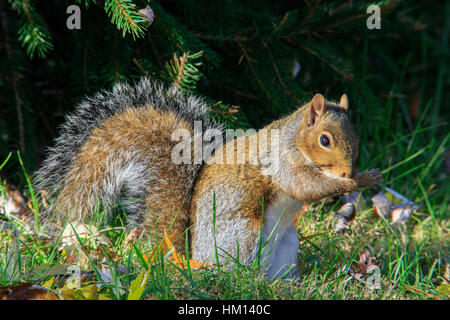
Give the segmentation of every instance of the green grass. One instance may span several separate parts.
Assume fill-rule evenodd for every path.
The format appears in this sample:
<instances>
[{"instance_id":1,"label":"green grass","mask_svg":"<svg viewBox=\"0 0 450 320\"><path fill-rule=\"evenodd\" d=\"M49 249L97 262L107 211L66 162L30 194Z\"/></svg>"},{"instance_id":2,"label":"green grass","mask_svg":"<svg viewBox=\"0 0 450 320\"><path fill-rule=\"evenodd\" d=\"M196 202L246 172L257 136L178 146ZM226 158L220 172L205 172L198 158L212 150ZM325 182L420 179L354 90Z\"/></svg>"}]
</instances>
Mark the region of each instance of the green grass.
<instances>
[{"instance_id":1,"label":"green grass","mask_svg":"<svg viewBox=\"0 0 450 320\"><path fill-rule=\"evenodd\" d=\"M88 256L80 256L77 260L81 270L92 272L92 281L107 283L100 291L112 299L126 299L133 280L142 272L150 270L142 297L162 299L408 299L448 298L440 294L435 288L441 283L448 253L445 241L448 237L449 222L436 220L429 216L416 216L403 226L396 228L381 220L368 210L358 214L350 233L338 234L332 233L334 218L325 207L317 212L310 212L298 223L302 235L324 234L301 241L299 260L300 276L298 281L288 280L269 281L263 278L256 266L240 266L232 270L209 268L198 271L179 269L162 256L151 268L142 256L151 254L152 248L148 241L138 240L135 244L125 241L125 232L120 228L104 232L112 242L109 246L104 246L95 241L79 240ZM40 266L65 264L68 254L57 250L59 241L45 242L32 235L17 239L3 233L0 239L1 260L0 265L0 286L30 281L42 284L54 275L44 267L32 276L30 272ZM381 270L381 289L371 290L344 271L349 267L356 267L359 253L368 248L380 257L377 262ZM113 279L109 282L101 281L102 259L109 267ZM51 289L63 287L63 276L57 276ZM119 272L119 268L126 269L124 273Z\"/></svg>"},{"instance_id":2,"label":"green grass","mask_svg":"<svg viewBox=\"0 0 450 320\"><path fill-rule=\"evenodd\" d=\"M442 283L446 266L450 263L449 244L450 227L448 174L443 169L444 153L448 148L449 136L447 123L430 121L430 117L425 116L433 102L429 101L424 107L422 115L412 131L404 130L402 125L395 125L397 131L388 126L381 126L376 137L363 128L371 128L369 115L356 126L361 133L360 160L361 171L376 167L382 169L385 180L384 186L392 188L416 203L420 208L405 224L394 226L379 218L369 209L359 212L349 231L342 234L333 232L335 218L333 212L338 205L316 204L316 210L309 212L298 221L298 232L301 239L298 266L301 274L297 280L266 281L259 271L258 262L251 266L238 265L234 270L216 267L199 270L180 269L162 255L153 263L148 263L145 258L149 256L153 248L149 241L139 240L134 243L127 242L124 227L110 228L102 231L111 243L108 247L95 242L79 239L86 256L75 250L74 257L82 271L91 272L91 281L105 284L100 290L104 297L115 299L126 299L130 294L130 288L138 288L140 279L146 279L142 292L136 294L142 298L151 299L445 299L449 298L438 291L437 287ZM41 271L41 277L29 273L39 267L66 263L70 253L59 250L61 239L46 240L30 235L16 237L0 231L0 287L30 281L42 284L55 276ZM348 268L354 268L358 265L359 254L368 249L377 257L377 264L380 268L381 288L372 290L349 275ZM402 103L389 98L383 112L401 114L393 123L402 123L407 114L399 112ZM57 274L51 286L55 292L64 285L63 281L66 277ZM102 280L102 262L108 264L112 281ZM36 208L36 198L29 182L28 193L31 197L32 205ZM22 167L28 183L27 171ZM369 191L363 191L366 198Z\"/></svg>"},{"instance_id":3,"label":"green grass","mask_svg":"<svg viewBox=\"0 0 450 320\"><path fill-rule=\"evenodd\" d=\"M448 194L436 187L430 191L427 176L424 172L433 171L433 166L425 165L416 170L414 184L399 185L399 181L411 179L409 175L404 176L393 185L388 184L399 189L420 205L420 209L403 225L394 228L386 221L380 220L370 209L359 212L348 233L338 234L333 232L335 217L330 211L335 208L319 204L317 212L310 211L298 221L299 238L319 234L300 242L299 266L300 274L298 281L286 280L272 282L265 279L258 271L258 266L240 266L232 270L213 268L198 271L190 270L181 270L163 258L150 269L142 297L162 299L410 299L449 299L437 292L436 287L441 284L446 262L449 258L449 240L450 222L448 218ZM112 278L100 291L112 299L126 299L133 280L149 268L142 255L150 255L152 247L148 241L139 240L134 245L125 240L126 234L123 228L115 228L104 231L111 244L105 247L94 241L88 242L82 239L78 239L89 254L85 257L79 256L78 262L82 270L94 272L91 280L102 282L99 272L102 260L106 259ZM0 233L0 287L26 281L31 281L42 284L53 275L29 276L30 272L39 266L65 264L68 255L59 250L61 239L46 241L34 236L14 237L6 233ZM367 249L379 257L377 262L381 271L381 289L372 290L349 275L345 270L356 267L359 254ZM431 160L427 164L433 163L443 144L436 144L434 152L431 145L425 147ZM63 276L56 276L52 290L63 286ZM423 151L417 157L404 156L411 162L424 155ZM126 269L126 273L119 273L116 268L120 265ZM394 164L387 174L402 168ZM406 161L404 170L410 169Z\"/></svg>"}]
</instances>

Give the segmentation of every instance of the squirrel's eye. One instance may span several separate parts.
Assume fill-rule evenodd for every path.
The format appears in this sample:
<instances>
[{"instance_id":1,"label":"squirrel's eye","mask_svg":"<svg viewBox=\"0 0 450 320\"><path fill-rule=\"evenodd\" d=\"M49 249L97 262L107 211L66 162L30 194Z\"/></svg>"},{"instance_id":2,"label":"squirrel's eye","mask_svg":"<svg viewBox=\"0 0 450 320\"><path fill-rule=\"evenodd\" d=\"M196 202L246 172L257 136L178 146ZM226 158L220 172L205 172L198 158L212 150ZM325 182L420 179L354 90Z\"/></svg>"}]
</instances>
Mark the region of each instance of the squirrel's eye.
<instances>
[{"instance_id":1,"label":"squirrel's eye","mask_svg":"<svg viewBox=\"0 0 450 320\"><path fill-rule=\"evenodd\" d=\"M330 144L330 139L327 135L323 134L320 137L320 144L325 147L328 147Z\"/></svg>"}]
</instances>

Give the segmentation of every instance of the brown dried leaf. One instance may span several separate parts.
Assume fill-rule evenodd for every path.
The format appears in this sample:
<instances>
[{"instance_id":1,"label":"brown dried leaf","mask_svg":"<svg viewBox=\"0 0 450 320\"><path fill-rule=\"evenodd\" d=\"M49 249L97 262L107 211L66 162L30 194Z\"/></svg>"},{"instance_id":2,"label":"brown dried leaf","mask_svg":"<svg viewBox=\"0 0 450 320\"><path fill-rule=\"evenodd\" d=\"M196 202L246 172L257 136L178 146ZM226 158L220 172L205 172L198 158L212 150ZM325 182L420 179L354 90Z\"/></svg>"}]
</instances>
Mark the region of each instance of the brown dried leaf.
<instances>
[{"instance_id":1,"label":"brown dried leaf","mask_svg":"<svg viewBox=\"0 0 450 320\"><path fill-rule=\"evenodd\" d=\"M386 219L390 219L392 225L403 222L409 219L412 213L419 207L405 197L394 190L386 187L386 193L381 192L377 193L372 199L373 203L373 210L378 216Z\"/></svg>"},{"instance_id":2,"label":"brown dried leaf","mask_svg":"<svg viewBox=\"0 0 450 320\"><path fill-rule=\"evenodd\" d=\"M142 234L142 228L138 228L131 230L127 235L126 240L129 242L134 243L139 239Z\"/></svg>"},{"instance_id":3,"label":"brown dried leaf","mask_svg":"<svg viewBox=\"0 0 450 320\"><path fill-rule=\"evenodd\" d=\"M26 202L24 198L18 189L13 185L6 182L5 185L5 191L4 198L0 193L0 213L6 215L6 216L11 215L15 216L17 218L22 220L26 215Z\"/></svg>"},{"instance_id":4,"label":"brown dried leaf","mask_svg":"<svg viewBox=\"0 0 450 320\"><path fill-rule=\"evenodd\" d=\"M374 261L376 260L376 258L372 256L370 252L367 250L362 253L359 254L359 263L354 272L357 275L363 276L362 275L366 274L370 266L375 265L376 265Z\"/></svg>"},{"instance_id":5,"label":"brown dried leaf","mask_svg":"<svg viewBox=\"0 0 450 320\"><path fill-rule=\"evenodd\" d=\"M32 283L20 283L22 284L14 285L10 286L0 287L0 300L59 300L58 296L53 293L47 289L42 287L37 286Z\"/></svg>"}]
</instances>

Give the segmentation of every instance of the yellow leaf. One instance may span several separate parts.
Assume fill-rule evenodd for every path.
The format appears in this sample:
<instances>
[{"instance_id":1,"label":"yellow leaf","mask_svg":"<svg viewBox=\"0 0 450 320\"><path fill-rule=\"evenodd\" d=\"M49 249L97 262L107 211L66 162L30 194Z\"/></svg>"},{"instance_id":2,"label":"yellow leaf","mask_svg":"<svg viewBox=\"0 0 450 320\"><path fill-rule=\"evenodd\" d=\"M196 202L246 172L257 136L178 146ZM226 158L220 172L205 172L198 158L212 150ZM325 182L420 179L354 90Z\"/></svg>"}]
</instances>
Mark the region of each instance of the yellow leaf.
<instances>
[{"instance_id":1,"label":"yellow leaf","mask_svg":"<svg viewBox=\"0 0 450 320\"><path fill-rule=\"evenodd\" d=\"M182 258L176 251L171 240L165 231L164 232L164 240L167 246L168 251L169 253L171 249L172 250L171 259L174 264L181 268L184 268L184 262ZM173 234L171 235L175 235L177 234Z\"/></svg>"},{"instance_id":2,"label":"yellow leaf","mask_svg":"<svg viewBox=\"0 0 450 320\"><path fill-rule=\"evenodd\" d=\"M96 283L90 286L87 297L88 300L99 300L99 296Z\"/></svg>"},{"instance_id":3,"label":"yellow leaf","mask_svg":"<svg viewBox=\"0 0 450 320\"><path fill-rule=\"evenodd\" d=\"M169 237L165 231L164 232L164 237L162 241L159 244L155 245L151 253L150 254L149 260L154 264L157 262L160 257L160 255L164 256L172 250L173 248L172 241L176 238L177 234L177 230L175 230Z\"/></svg>"},{"instance_id":4,"label":"yellow leaf","mask_svg":"<svg viewBox=\"0 0 450 320\"><path fill-rule=\"evenodd\" d=\"M161 255L165 256L170 253L169 259L173 262L174 265L182 269L187 269L187 262L185 256L180 255L174 248L173 241L177 238L178 234L177 230L173 231L169 236L165 230L163 240L159 244L154 246L149 258L144 254L143 256L144 260L148 263L148 259L154 264L158 261L157 259L161 257ZM214 266L204 263L200 262L196 260L190 259L189 262L190 268L193 270L197 270L201 268L210 267Z\"/></svg>"},{"instance_id":5,"label":"yellow leaf","mask_svg":"<svg viewBox=\"0 0 450 320\"><path fill-rule=\"evenodd\" d=\"M61 297L65 300L112 300L108 295L102 294L98 292L97 283L93 283L77 288L71 288L63 287L60 291Z\"/></svg>"},{"instance_id":6,"label":"yellow leaf","mask_svg":"<svg viewBox=\"0 0 450 320\"><path fill-rule=\"evenodd\" d=\"M127 300L140 300L144 291L147 281L150 270L150 267L146 272L142 272L138 275L136 279L134 279L131 283L129 292Z\"/></svg>"},{"instance_id":7,"label":"yellow leaf","mask_svg":"<svg viewBox=\"0 0 450 320\"><path fill-rule=\"evenodd\" d=\"M65 300L85 300L85 298L83 294L78 290L74 289L62 289L60 293L61 297Z\"/></svg>"},{"instance_id":8,"label":"yellow leaf","mask_svg":"<svg viewBox=\"0 0 450 320\"><path fill-rule=\"evenodd\" d=\"M56 277L53 277L43 283L42 285L41 283L41 286L46 288L49 289L50 289L54 282L55 278Z\"/></svg>"},{"instance_id":9,"label":"yellow leaf","mask_svg":"<svg viewBox=\"0 0 450 320\"><path fill-rule=\"evenodd\" d=\"M149 262L149 259L146 254L142 254L142 256L144 260L147 264L148 266Z\"/></svg>"},{"instance_id":10,"label":"yellow leaf","mask_svg":"<svg viewBox=\"0 0 450 320\"><path fill-rule=\"evenodd\" d=\"M208 267L213 267L213 265L210 265L206 263L200 262L196 260L190 259L189 261L190 267L192 270L196 270Z\"/></svg>"},{"instance_id":11,"label":"yellow leaf","mask_svg":"<svg viewBox=\"0 0 450 320\"><path fill-rule=\"evenodd\" d=\"M448 297L446 298L450 298L450 284L447 283L443 283L436 288L442 295Z\"/></svg>"}]
</instances>

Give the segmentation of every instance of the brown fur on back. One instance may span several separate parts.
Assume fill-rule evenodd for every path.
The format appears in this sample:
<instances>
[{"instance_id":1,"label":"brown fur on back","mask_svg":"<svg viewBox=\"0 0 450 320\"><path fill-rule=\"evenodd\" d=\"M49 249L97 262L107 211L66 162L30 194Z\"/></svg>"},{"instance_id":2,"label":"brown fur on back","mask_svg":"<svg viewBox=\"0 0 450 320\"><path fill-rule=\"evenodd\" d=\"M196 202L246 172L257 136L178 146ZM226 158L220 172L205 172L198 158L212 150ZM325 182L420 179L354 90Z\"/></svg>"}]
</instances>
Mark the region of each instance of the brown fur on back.
<instances>
[{"instance_id":1,"label":"brown fur on back","mask_svg":"<svg viewBox=\"0 0 450 320\"><path fill-rule=\"evenodd\" d=\"M117 189L116 195L122 194L128 203L124 203L125 207L130 206L136 199L126 199L127 188L139 188L144 199L139 209L143 211L136 216L130 217L134 226L143 225L147 230L152 231L156 222L160 237L165 229L168 231L172 218L176 216L172 227L183 232L187 226L187 215L184 210L189 207L191 190L195 171L193 167L173 164L171 160L171 152L177 142L171 140L171 133L176 129L182 128L193 132L192 126L169 111L156 110L151 106L139 109L127 109L123 112L105 121L101 127L95 128L77 156L72 167L69 171L67 182L57 199L56 206L62 219L73 213L75 220L85 221L94 210L98 200L102 201L102 194L97 192L103 188ZM123 174L128 174L134 177L132 186L120 180L118 168L122 168L130 166ZM102 203L103 207L114 206L119 199L110 199L110 203ZM73 199L84 199L74 203ZM146 187L151 184L151 188Z\"/></svg>"},{"instance_id":2,"label":"brown fur on back","mask_svg":"<svg viewBox=\"0 0 450 320\"><path fill-rule=\"evenodd\" d=\"M186 96L173 87L165 89L162 85L143 79L134 86L118 83L111 92L102 92L82 102L72 114L67 115L60 134L56 141L56 146L50 149L48 156L35 179L36 188L47 190L53 200L48 208L42 211L51 232L58 231L51 229L53 224L61 226L68 220L88 223L94 212L99 210L109 216L118 203L125 211L129 228L138 228L161 239L164 230L176 229L181 233L188 228L188 212L192 195L192 190L200 165L191 163L174 164L172 160L172 149L180 142L172 140L172 133L177 129L184 129L193 134L194 121L202 121L202 132L212 128L222 130L222 126L217 125L210 120L208 106L200 99L193 96ZM184 251L184 236L176 241L177 250ZM210 142L203 142L203 148L207 147Z\"/></svg>"}]
</instances>

